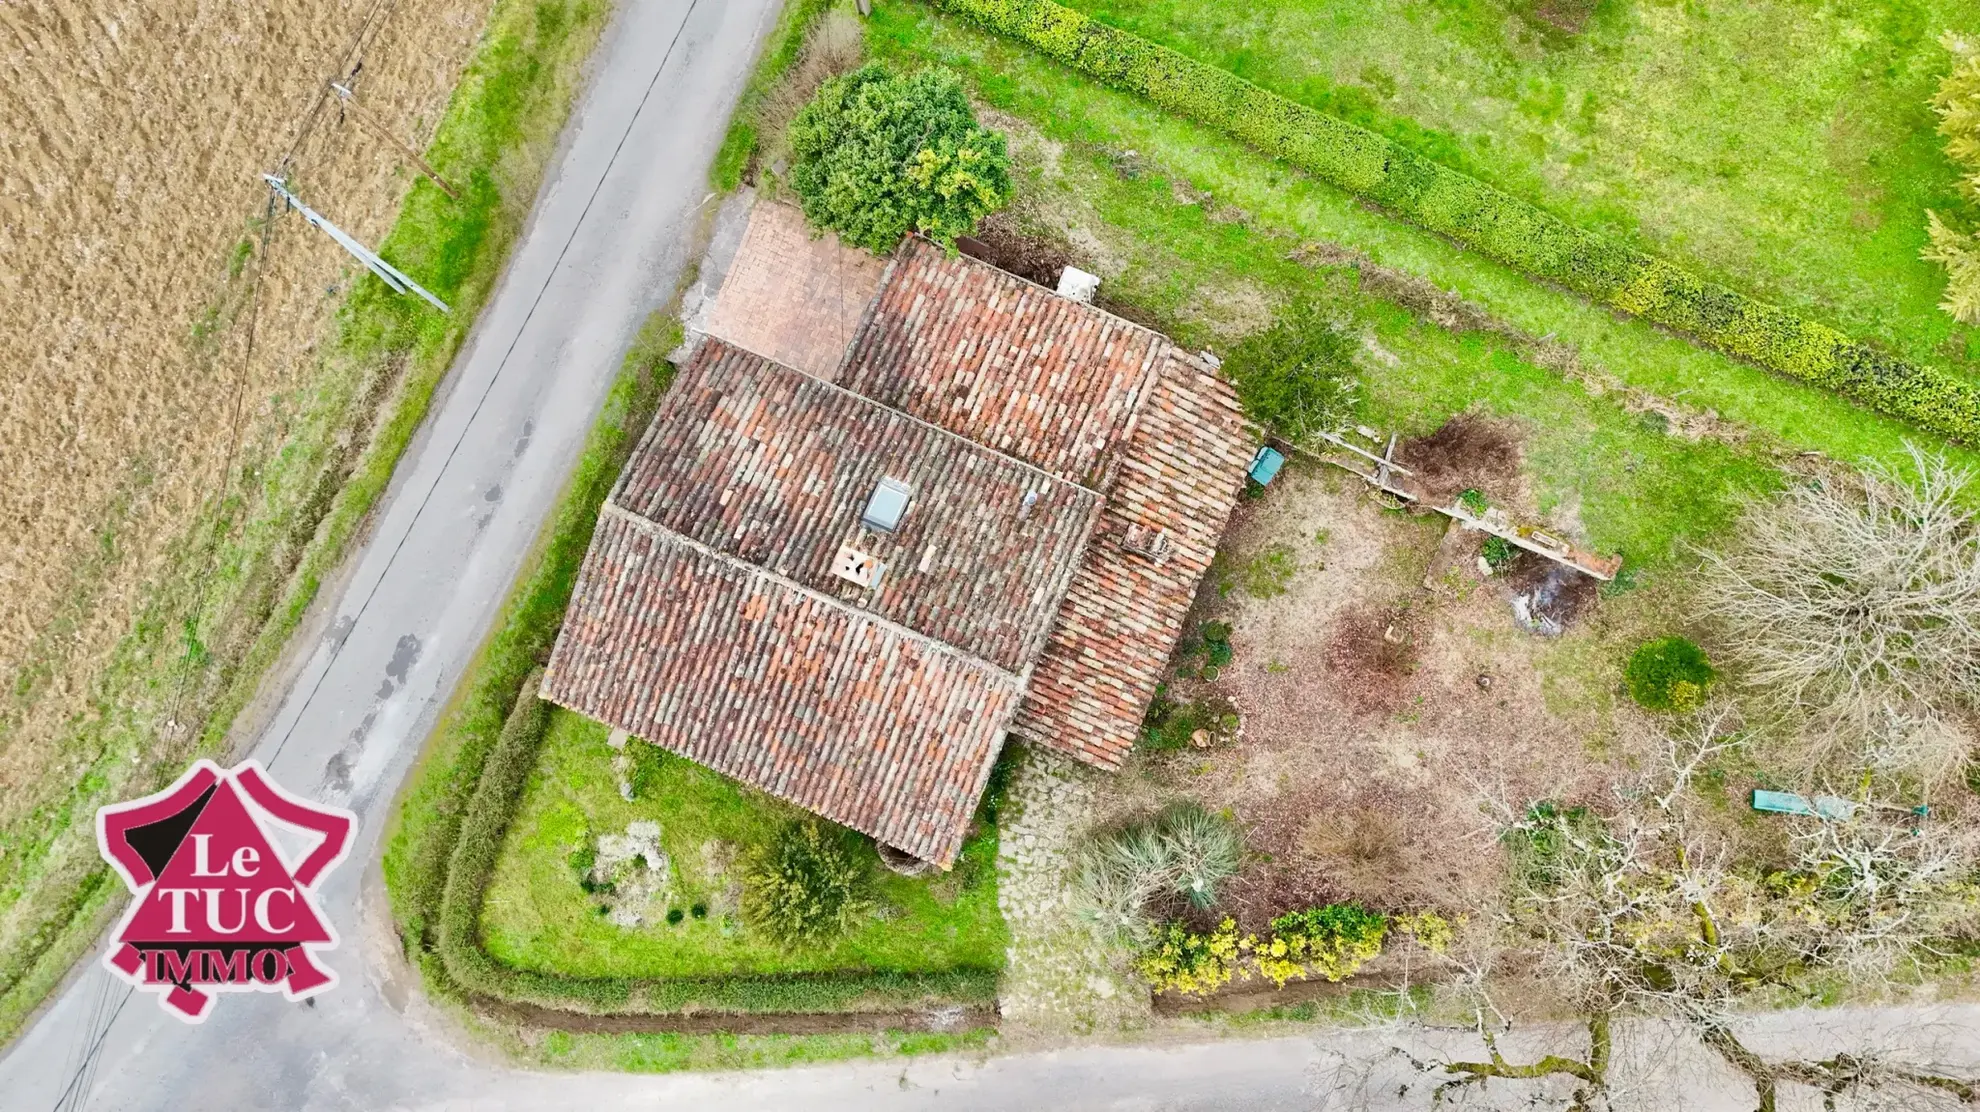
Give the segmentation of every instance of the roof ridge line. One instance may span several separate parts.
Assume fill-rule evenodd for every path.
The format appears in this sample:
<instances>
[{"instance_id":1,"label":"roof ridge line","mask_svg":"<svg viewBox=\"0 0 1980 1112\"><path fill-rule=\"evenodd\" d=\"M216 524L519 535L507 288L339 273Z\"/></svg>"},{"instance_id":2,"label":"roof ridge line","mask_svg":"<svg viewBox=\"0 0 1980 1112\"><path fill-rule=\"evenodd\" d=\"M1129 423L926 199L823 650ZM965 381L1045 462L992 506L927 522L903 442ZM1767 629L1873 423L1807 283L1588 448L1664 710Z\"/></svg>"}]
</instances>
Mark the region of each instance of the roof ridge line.
<instances>
[{"instance_id":1,"label":"roof ridge line","mask_svg":"<svg viewBox=\"0 0 1980 1112\"><path fill-rule=\"evenodd\" d=\"M1095 496L1104 500L1105 493L1048 471L1015 455L968 437L837 383L784 363L733 341L710 334L707 339L741 353L761 360L771 366L794 374L840 394L853 398L873 409L896 415L952 441L1010 462L1051 482L1058 483Z\"/></svg>"},{"instance_id":2,"label":"roof ridge line","mask_svg":"<svg viewBox=\"0 0 1980 1112\"><path fill-rule=\"evenodd\" d=\"M944 654L974 665L1014 685L1020 698L1029 686L1025 678L964 649L853 605L753 563L722 551L679 533L609 499L600 507L600 514L616 517L660 540L694 551L752 576L790 589L839 609Z\"/></svg>"}]
</instances>

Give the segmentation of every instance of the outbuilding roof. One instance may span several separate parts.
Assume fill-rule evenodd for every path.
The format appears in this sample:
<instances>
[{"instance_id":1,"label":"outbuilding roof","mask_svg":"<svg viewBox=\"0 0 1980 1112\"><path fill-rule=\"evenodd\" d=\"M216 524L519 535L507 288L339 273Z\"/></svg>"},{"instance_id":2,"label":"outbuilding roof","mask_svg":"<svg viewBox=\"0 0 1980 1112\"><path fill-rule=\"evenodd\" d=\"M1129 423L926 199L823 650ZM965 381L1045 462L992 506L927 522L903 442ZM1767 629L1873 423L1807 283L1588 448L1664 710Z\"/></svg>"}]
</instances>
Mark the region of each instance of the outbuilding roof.
<instances>
[{"instance_id":1,"label":"outbuilding roof","mask_svg":"<svg viewBox=\"0 0 1980 1112\"><path fill-rule=\"evenodd\" d=\"M1105 485L1104 459L1125 434L1172 342L1161 335L976 260L949 256L938 245L916 238L902 245L837 378L838 384L1067 479L1098 489Z\"/></svg>"}]
</instances>

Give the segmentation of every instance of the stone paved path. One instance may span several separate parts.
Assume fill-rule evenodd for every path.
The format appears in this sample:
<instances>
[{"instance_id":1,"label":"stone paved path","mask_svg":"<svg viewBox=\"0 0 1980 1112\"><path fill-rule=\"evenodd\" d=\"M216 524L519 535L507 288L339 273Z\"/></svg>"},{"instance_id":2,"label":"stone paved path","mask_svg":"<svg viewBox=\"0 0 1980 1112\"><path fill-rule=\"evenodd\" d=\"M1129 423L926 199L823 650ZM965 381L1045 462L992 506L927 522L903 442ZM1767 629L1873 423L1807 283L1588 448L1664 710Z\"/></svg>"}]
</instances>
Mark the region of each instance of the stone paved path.
<instances>
[{"instance_id":1,"label":"stone paved path","mask_svg":"<svg viewBox=\"0 0 1980 1112\"><path fill-rule=\"evenodd\" d=\"M1006 791L999 848L999 904L1012 935L1001 1001L1006 1036L1098 1033L1144 1026L1150 1011L1147 989L1125 967L1123 953L1099 940L1074 905L1070 855L1097 815L1094 781L1103 775L1051 751L1032 746L1025 752Z\"/></svg>"}]
</instances>

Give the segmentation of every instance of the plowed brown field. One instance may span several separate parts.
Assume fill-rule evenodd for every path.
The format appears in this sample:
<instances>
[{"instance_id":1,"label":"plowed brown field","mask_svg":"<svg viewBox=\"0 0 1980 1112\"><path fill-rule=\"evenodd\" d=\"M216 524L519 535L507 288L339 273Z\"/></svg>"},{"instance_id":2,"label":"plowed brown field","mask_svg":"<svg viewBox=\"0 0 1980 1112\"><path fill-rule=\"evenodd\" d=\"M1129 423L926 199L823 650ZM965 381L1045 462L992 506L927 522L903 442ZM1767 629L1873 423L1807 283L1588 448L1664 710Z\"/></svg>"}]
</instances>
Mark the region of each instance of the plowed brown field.
<instances>
[{"instance_id":1,"label":"plowed brown field","mask_svg":"<svg viewBox=\"0 0 1980 1112\"><path fill-rule=\"evenodd\" d=\"M414 147L426 147L491 13L491 0L290 0L269 6L228 0L19 0L0 4L0 1006L0 1039L11 1025L14 992L76 914L110 897L78 882L93 865L87 809L184 766L212 706L263 633L324 513L362 448L406 361L350 358L330 344L357 266L326 237L289 213L270 221L263 171L285 174L306 202L373 245L388 231L413 179L397 152L325 93L328 79L344 80L373 115Z\"/></svg>"}]
</instances>

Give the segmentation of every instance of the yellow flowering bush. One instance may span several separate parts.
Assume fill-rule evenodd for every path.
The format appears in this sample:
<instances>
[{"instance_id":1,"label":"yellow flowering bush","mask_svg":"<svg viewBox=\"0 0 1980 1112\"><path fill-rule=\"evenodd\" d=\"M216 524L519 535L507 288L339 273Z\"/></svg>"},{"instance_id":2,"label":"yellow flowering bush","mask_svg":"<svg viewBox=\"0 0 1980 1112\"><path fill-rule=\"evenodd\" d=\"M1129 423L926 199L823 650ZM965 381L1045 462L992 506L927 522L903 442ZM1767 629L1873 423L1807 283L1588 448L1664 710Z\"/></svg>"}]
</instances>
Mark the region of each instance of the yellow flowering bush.
<instances>
[{"instance_id":1,"label":"yellow flowering bush","mask_svg":"<svg viewBox=\"0 0 1980 1112\"><path fill-rule=\"evenodd\" d=\"M1136 958L1136 969L1155 990L1202 996L1233 982L1261 978L1281 987L1289 981L1320 977L1335 982L1352 975L1381 951L1390 920L1351 902L1292 912L1273 920L1271 932L1262 939L1254 934L1239 935L1234 920L1227 918L1209 933L1196 933L1179 920L1163 924L1152 943ZM1440 926L1446 943L1450 932L1449 922L1429 913L1411 918L1412 928L1434 935Z\"/></svg>"}]
</instances>

